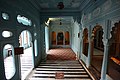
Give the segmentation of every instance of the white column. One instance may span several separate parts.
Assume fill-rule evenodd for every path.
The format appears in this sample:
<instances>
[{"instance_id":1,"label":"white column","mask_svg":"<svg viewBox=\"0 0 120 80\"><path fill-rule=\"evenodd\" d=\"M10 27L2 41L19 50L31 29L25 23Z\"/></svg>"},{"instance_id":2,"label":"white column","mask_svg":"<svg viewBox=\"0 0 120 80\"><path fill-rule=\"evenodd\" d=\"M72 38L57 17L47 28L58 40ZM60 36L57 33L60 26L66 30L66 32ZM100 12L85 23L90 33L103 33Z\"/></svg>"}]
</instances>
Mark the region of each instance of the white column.
<instances>
[{"instance_id":1,"label":"white column","mask_svg":"<svg viewBox=\"0 0 120 80\"><path fill-rule=\"evenodd\" d=\"M104 42L104 53L102 66L101 75L101 79L99 80L106 80L106 75L108 62L108 45L109 47L108 43L108 39L105 39Z\"/></svg>"},{"instance_id":2,"label":"white column","mask_svg":"<svg viewBox=\"0 0 120 80\"><path fill-rule=\"evenodd\" d=\"M88 51L88 55L87 64L87 68L91 67L90 66L91 58L91 26L89 26L88 39L89 44Z\"/></svg>"},{"instance_id":3,"label":"white column","mask_svg":"<svg viewBox=\"0 0 120 80\"><path fill-rule=\"evenodd\" d=\"M81 56L83 51L83 30L81 28L80 37L80 58L81 60Z\"/></svg>"},{"instance_id":4,"label":"white column","mask_svg":"<svg viewBox=\"0 0 120 80\"><path fill-rule=\"evenodd\" d=\"M28 36L28 45L30 48L30 41L31 43L30 38L31 37L29 32L27 32Z\"/></svg>"},{"instance_id":5,"label":"white column","mask_svg":"<svg viewBox=\"0 0 120 80\"><path fill-rule=\"evenodd\" d=\"M22 47L24 47L24 32L21 33L22 43Z\"/></svg>"},{"instance_id":6,"label":"white column","mask_svg":"<svg viewBox=\"0 0 120 80\"><path fill-rule=\"evenodd\" d=\"M104 28L104 34L103 38L104 48L104 53L102 66L101 75L101 79L99 80L106 80L106 74L107 70L108 66L107 68L108 62L108 52L109 44L108 40L109 40L111 36L110 35L111 29L110 31L111 27L111 21L109 20L106 21L106 26Z\"/></svg>"}]
</instances>

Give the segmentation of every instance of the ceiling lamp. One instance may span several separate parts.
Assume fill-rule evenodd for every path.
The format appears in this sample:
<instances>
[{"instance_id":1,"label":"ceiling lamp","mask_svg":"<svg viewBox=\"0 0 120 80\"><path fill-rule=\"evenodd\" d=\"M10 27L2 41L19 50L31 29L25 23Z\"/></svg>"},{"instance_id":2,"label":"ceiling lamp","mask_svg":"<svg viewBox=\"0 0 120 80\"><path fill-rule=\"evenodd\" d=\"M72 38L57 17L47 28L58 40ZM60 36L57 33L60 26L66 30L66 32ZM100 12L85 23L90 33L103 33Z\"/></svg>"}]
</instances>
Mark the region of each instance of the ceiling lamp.
<instances>
[{"instance_id":1,"label":"ceiling lamp","mask_svg":"<svg viewBox=\"0 0 120 80\"><path fill-rule=\"evenodd\" d=\"M60 21L59 25L62 25L61 19L60 17Z\"/></svg>"},{"instance_id":2,"label":"ceiling lamp","mask_svg":"<svg viewBox=\"0 0 120 80\"><path fill-rule=\"evenodd\" d=\"M64 7L64 6L63 2L59 2L57 6L59 10L60 9L63 9Z\"/></svg>"},{"instance_id":3,"label":"ceiling lamp","mask_svg":"<svg viewBox=\"0 0 120 80\"><path fill-rule=\"evenodd\" d=\"M62 22L60 22L60 25L62 25Z\"/></svg>"}]
</instances>

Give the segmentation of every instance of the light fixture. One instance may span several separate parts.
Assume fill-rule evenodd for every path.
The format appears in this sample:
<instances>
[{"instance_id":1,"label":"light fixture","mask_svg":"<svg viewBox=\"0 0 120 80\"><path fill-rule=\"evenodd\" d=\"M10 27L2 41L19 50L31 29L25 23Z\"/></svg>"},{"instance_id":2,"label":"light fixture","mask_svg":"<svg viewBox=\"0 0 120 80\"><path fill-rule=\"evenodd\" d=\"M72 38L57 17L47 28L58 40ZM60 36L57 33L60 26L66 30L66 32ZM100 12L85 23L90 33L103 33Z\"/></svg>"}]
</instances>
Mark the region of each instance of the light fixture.
<instances>
[{"instance_id":1,"label":"light fixture","mask_svg":"<svg viewBox=\"0 0 120 80\"><path fill-rule=\"evenodd\" d=\"M59 25L62 25L61 19L60 17L60 21Z\"/></svg>"},{"instance_id":2,"label":"light fixture","mask_svg":"<svg viewBox=\"0 0 120 80\"><path fill-rule=\"evenodd\" d=\"M59 10L60 9L63 9L64 7L64 6L63 2L59 2L57 6Z\"/></svg>"}]
</instances>

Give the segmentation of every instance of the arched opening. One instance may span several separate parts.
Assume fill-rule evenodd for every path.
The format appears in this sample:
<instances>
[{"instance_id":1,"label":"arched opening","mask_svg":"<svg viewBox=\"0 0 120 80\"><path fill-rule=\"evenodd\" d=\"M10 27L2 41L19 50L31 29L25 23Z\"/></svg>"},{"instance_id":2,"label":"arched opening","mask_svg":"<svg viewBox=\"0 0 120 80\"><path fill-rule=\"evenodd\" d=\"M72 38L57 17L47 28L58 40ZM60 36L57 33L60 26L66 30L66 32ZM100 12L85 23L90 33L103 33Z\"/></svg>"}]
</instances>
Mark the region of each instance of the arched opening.
<instances>
[{"instance_id":1,"label":"arched opening","mask_svg":"<svg viewBox=\"0 0 120 80\"><path fill-rule=\"evenodd\" d=\"M14 49L12 45L8 44L4 46L3 51L4 62L5 72L6 79L9 80L14 76L15 72L15 66L14 53Z\"/></svg>"},{"instance_id":2,"label":"arched opening","mask_svg":"<svg viewBox=\"0 0 120 80\"><path fill-rule=\"evenodd\" d=\"M53 31L52 34L52 45L56 45L56 32Z\"/></svg>"},{"instance_id":3,"label":"arched opening","mask_svg":"<svg viewBox=\"0 0 120 80\"><path fill-rule=\"evenodd\" d=\"M70 40L69 36L70 38L69 33L67 30L65 33L65 45L69 45L70 41Z\"/></svg>"},{"instance_id":4,"label":"arched opening","mask_svg":"<svg viewBox=\"0 0 120 80\"><path fill-rule=\"evenodd\" d=\"M89 46L88 37L88 29L86 27L83 32L83 54L86 56L88 56L88 44Z\"/></svg>"},{"instance_id":5,"label":"arched opening","mask_svg":"<svg viewBox=\"0 0 120 80\"><path fill-rule=\"evenodd\" d=\"M59 32L57 35L57 45L63 45L63 43L64 37L63 32Z\"/></svg>"},{"instance_id":6,"label":"arched opening","mask_svg":"<svg viewBox=\"0 0 120 80\"><path fill-rule=\"evenodd\" d=\"M109 46L110 44L109 49L109 55L108 62L109 60L108 67L108 74L111 78L112 77L113 80L119 80L120 78L120 21L119 23L115 23L113 28L112 29L111 34L112 36L110 40L109 41Z\"/></svg>"},{"instance_id":7,"label":"arched opening","mask_svg":"<svg viewBox=\"0 0 120 80\"><path fill-rule=\"evenodd\" d=\"M29 73L33 68L33 50L32 37L29 31L25 30L23 31L22 31L19 37L20 48L21 47L25 48L24 49L24 54L22 54L20 55L21 65L21 76L22 78L20 79L24 80Z\"/></svg>"},{"instance_id":8,"label":"arched opening","mask_svg":"<svg viewBox=\"0 0 120 80\"><path fill-rule=\"evenodd\" d=\"M97 25L93 28L92 33L92 52L91 50L92 58L91 63L93 70L97 71L96 72L96 76L99 80L100 78L101 71L102 67L102 64L104 52L104 48L103 41L102 42L103 36L102 38L103 34L103 31L102 26L98 25Z\"/></svg>"}]
</instances>

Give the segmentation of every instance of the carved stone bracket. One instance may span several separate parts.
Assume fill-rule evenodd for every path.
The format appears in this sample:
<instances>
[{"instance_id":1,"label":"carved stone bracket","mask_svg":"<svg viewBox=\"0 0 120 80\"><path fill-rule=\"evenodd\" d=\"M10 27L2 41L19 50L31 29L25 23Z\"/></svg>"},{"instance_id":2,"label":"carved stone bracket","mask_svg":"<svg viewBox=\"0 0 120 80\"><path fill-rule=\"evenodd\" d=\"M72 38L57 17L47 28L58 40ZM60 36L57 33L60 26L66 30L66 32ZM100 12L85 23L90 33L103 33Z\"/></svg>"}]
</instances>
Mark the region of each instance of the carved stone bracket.
<instances>
[{"instance_id":1,"label":"carved stone bracket","mask_svg":"<svg viewBox=\"0 0 120 80\"><path fill-rule=\"evenodd\" d=\"M119 23L120 19L120 15L119 17L114 17L116 18L111 19L111 26L110 33L112 30L112 28L116 26L113 24L118 23ZM112 37L111 33L110 34L110 39Z\"/></svg>"},{"instance_id":2,"label":"carved stone bracket","mask_svg":"<svg viewBox=\"0 0 120 80\"><path fill-rule=\"evenodd\" d=\"M73 17L74 21L75 21L79 24L81 24L81 21L80 16L75 16Z\"/></svg>"}]
</instances>

